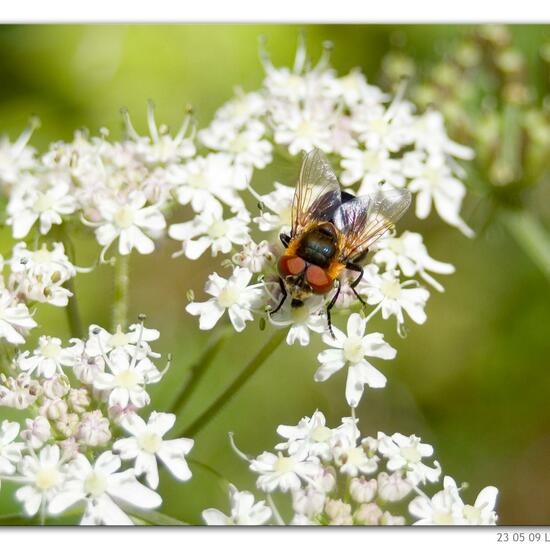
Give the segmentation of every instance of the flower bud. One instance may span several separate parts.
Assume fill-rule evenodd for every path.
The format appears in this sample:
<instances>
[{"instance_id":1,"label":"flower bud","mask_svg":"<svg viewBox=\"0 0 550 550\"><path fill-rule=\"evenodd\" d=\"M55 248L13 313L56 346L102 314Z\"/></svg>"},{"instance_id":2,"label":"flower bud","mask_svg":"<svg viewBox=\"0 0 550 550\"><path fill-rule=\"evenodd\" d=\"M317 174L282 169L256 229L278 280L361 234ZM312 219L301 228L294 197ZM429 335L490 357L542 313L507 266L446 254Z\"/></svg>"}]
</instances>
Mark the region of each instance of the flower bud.
<instances>
[{"instance_id":1,"label":"flower bud","mask_svg":"<svg viewBox=\"0 0 550 550\"><path fill-rule=\"evenodd\" d=\"M402 516L395 516L391 515L388 511L385 511L382 516L380 523L382 525L405 525L405 518Z\"/></svg>"},{"instance_id":2,"label":"flower bud","mask_svg":"<svg viewBox=\"0 0 550 550\"><path fill-rule=\"evenodd\" d=\"M306 516L310 518L322 512L325 502L325 495L322 493L310 487L309 488L297 490L292 492L293 509L297 513Z\"/></svg>"},{"instance_id":3,"label":"flower bud","mask_svg":"<svg viewBox=\"0 0 550 550\"><path fill-rule=\"evenodd\" d=\"M377 483L376 479L367 480L363 477L358 478L353 478L350 483L350 494L354 501L358 503L368 503L375 497L377 490Z\"/></svg>"},{"instance_id":4,"label":"flower bud","mask_svg":"<svg viewBox=\"0 0 550 550\"><path fill-rule=\"evenodd\" d=\"M79 422L79 418L77 414L73 413L68 413L58 420L55 424L56 429L66 438L74 435L77 428Z\"/></svg>"},{"instance_id":5,"label":"flower bud","mask_svg":"<svg viewBox=\"0 0 550 550\"><path fill-rule=\"evenodd\" d=\"M85 388L70 389L69 395L67 400L71 408L74 412L79 414L83 413L87 410L90 405L91 401L90 396L88 392Z\"/></svg>"},{"instance_id":6,"label":"flower bud","mask_svg":"<svg viewBox=\"0 0 550 550\"><path fill-rule=\"evenodd\" d=\"M351 514L351 505L346 503L339 499L327 499L325 506L325 511L330 521L330 525L351 525L353 522Z\"/></svg>"},{"instance_id":7,"label":"flower bud","mask_svg":"<svg viewBox=\"0 0 550 550\"><path fill-rule=\"evenodd\" d=\"M47 419L42 416L38 416L33 419L27 419L25 420L27 428L21 432L21 437L28 445L34 449L40 448L44 443L50 439L51 435L51 428Z\"/></svg>"},{"instance_id":8,"label":"flower bud","mask_svg":"<svg viewBox=\"0 0 550 550\"><path fill-rule=\"evenodd\" d=\"M359 508L354 515L354 519L358 524L365 525L378 525L382 517L382 510L374 503L363 503Z\"/></svg>"},{"instance_id":9,"label":"flower bud","mask_svg":"<svg viewBox=\"0 0 550 550\"><path fill-rule=\"evenodd\" d=\"M64 400L60 399L45 399L40 409L40 414L47 417L50 420L56 421L61 419L67 414L68 410L67 404Z\"/></svg>"},{"instance_id":10,"label":"flower bud","mask_svg":"<svg viewBox=\"0 0 550 550\"><path fill-rule=\"evenodd\" d=\"M111 433L109 427L109 420L103 416L100 410L94 410L83 415L76 434L77 440L84 445L92 447L103 446L111 439Z\"/></svg>"},{"instance_id":11,"label":"flower bud","mask_svg":"<svg viewBox=\"0 0 550 550\"><path fill-rule=\"evenodd\" d=\"M407 496L412 489L411 484L403 478L400 472L395 472L390 475L386 472L381 472L378 476L378 495L384 500L390 502L396 502L401 500Z\"/></svg>"},{"instance_id":12,"label":"flower bud","mask_svg":"<svg viewBox=\"0 0 550 550\"><path fill-rule=\"evenodd\" d=\"M64 397L68 393L70 389L70 385L65 377L56 376L56 377L46 380L43 383L44 395L48 398L53 400L55 399Z\"/></svg>"},{"instance_id":13,"label":"flower bud","mask_svg":"<svg viewBox=\"0 0 550 550\"><path fill-rule=\"evenodd\" d=\"M74 458L78 455L79 451L79 446L73 436L69 438L64 440L58 443L58 444L62 451L62 457L61 457L64 462L68 461Z\"/></svg>"}]
</instances>

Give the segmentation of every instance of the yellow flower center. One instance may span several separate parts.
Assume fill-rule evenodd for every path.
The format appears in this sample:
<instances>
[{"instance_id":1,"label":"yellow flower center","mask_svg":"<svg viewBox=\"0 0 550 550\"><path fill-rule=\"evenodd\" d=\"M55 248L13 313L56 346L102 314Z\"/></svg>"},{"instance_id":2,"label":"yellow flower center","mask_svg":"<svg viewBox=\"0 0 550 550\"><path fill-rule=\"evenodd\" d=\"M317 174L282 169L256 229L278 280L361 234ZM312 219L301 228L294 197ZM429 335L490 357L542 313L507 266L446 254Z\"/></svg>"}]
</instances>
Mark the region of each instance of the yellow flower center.
<instances>
[{"instance_id":1,"label":"yellow flower center","mask_svg":"<svg viewBox=\"0 0 550 550\"><path fill-rule=\"evenodd\" d=\"M55 486L58 482L60 477L60 473L56 468L48 467L44 467L39 469L36 475L35 480L35 484L36 488L42 491L48 490Z\"/></svg>"},{"instance_id":2,"label":"yellow flower center","mask_svg":"<svg viewBox=\"0 0 550 550\"><path fill-rule=\"evenodd\" d=\"M363 167L365 171L377 171L380 167L380 161L378 153L374 151L365 151L363 154Z\"/></svg>"},{"instance_id":3,"label":"yellow flower center","mask_svg":"<svg viewBox=\"0 0 550 550\"><path fill-rule=\"evenodd\" d=\"M314 441L318 442L322 442L326 441L330 438L331 434L331 431L328 427L324 426L317 426L313 431L311 435L311 437Z\"/></svg>"},{"instance_id":4,"label":"yellow flower center","mask_svg":"<svg viewBox=\"0 0 550 550\"><path fill-rule=\"evenodd\" d=\"M120 325L118 325L116 330L114 334L110 337L108 343L109 347L116 348L126 346L129 342L129 336L122 332Z\"/></svg>"},{"instance_id":5,"label":"yellow flower center","mask_svg":"<svg viewBox=\"0 0 550 550\"><path fill-rule=\"evenodd\" d=\"M33 206L34 210L40 213L50 210L52 207L54 202L52 198L47 194L39 193L39 194Z\"/></svg>"},{"instance_id":6,"label":"yellow flower center","mask_svg":"<svg viewBox=\"0 0 550 550\"><path fill-rule=\"evenodd\" d=\"M49 358L54 358L58 356L61 350L61 347L57 344L53 342L49 341L49 342L41 347L41 353L44 357Z\"/></svg>"},{"instance_id":7,"label":"yellow flower center","mask_svg":"<svg viewBox=\"0 0 550 550\"><path fill-rule=\"evenodd\" d=\"M280 454L274 466L274 471L281 474L292 472L294 468L294 459L290 457L285 457Z\"/></svg>"},{"instance_id":8,"label":"yellow flower center","mask_svg":"<svg viewBox=\"0 0 550 550\"><path fill-rule=\"evenodd\" d=\"M120 372L116 377L116 381L118 386L128 389L132 389L137 385L138 381L138 377L136 373L131 369L127 369Z\"/></svg>"},{"instance_id":9,"label":"yellow flower center","mask_svg":"<svg viewBox=\"0 0 550 550\"><path fill-rule=\"evenodd\" d=\"M381 290L384 295L388 298L396 300L400 298L401 292L401 287L399 281L393 280L384 280L381 285Z\"/></svg>"},{"instance_id":10,"label":"yellow flower center","mask_svg":"<svg viewBox=\"0 0 550 550\"><path fill-rule=\"evenodd\" d=\"M99 497L106 491L107 487L107 478L105 475L98 472L92 472L86 479L84 483L84 489L86 494L90 495L94 497Z\"/></svg>"},{"instance_id":11,"label":"yellow flower center","mask_svg":"<svg viewBox=\"0 0 550 550\"><path fill-rule=\"evenodd\" d=\"M405 447L400 450L401 456L408 462L412 463L416 463L420 462L422 457L416 447Z\"/></svg>"},{"instance_id":12,"label":"yellow flower center","mask_svg":"<svg viewBox=\"0 0 550 550\"><path fill-rule=\"evenodd\" d=\"M133 225L134 221L134 212L131 208L127 206L123 206L115 213L114 220L118 227L124 229L128 228Z\"/></svg>"},{"instance_id":13,"label":"yellow flower center","mask_svg":"<svg viewBox=\"0 0 550 550\"><path fill-rule=\"evenodd\" d=\"M149 453L154 454L159 450L162 442L162 438L157 434L153 432L146 431L138 437L138 444L141 449Z\"/></svg>"},{"instance_id":14,"label":"yellow flower center","mask_svg":"<svg viewBox=\"0 0 550 550\"><path fill-rule=\"evenodd\" d=\"M237 288L230 286L226 286L220 293L218 297L218 302L220 306L224 308L228 308L234 305L237 301L239 297L239 292Z\"/></svg>"},{"instance_id":15,"label":"yellow flower center","mask_svg":"<svg viewBox=\"0 0 550 550\"><path fill-rule=\"evenodd\" d=\"M213 239L218 239L223 236L227 233L227 229L226 224L223 220L218 220L213 223L208 230L208 235Z\"/></svg>"},{"instance_id":16,"label":"yellow flower center","mask_svg":"<svg viewBox=\"0 0 550 550\"><path fill-rule=\"evenodd\" d=\"M364 351L362 342L362 338L355 336L351 336L346 339L343 348L344 356L347 361L351 363L358 363L363 360L364 356Z\"/></svg>"}]
</instances>

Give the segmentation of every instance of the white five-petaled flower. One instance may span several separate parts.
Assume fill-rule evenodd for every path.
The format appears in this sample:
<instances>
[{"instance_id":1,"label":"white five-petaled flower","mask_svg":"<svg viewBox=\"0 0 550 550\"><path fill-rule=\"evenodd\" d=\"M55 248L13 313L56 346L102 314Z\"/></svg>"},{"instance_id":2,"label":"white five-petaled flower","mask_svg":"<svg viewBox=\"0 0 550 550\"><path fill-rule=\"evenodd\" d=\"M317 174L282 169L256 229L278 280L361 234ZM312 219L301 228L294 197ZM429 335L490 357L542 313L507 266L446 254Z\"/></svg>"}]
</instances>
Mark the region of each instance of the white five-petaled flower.
<instances>
[{"instance_id":1,"label":"white five-petaled flower","mask_svg":"<svg viewBox=\"0 0 550 550\"><path fill-rule=\"evenodd\" d=\"M474 505L464 504L460 494L460 489L453 478L445 476L443 482L443 489L430 498L423 495L418 496L409 503L409 511L414 517L419 518L413 525L495 525L497 518L494 509L499 490L492 486L485 487L476 498Z\"/></svg>"},{"instance_id":2,"label":"white five-petaled flower","mask_svg":"<svg viewBox=\"0 0 550 550\"><path fill-rule=\"evenodd\" d=\"M257 481L257 487L261 490L269 493L278 489L284 492L300 489L303 478L310 481L320 473L321 469L318 457L308 456L306 450L301 450L290 456L285 456L280 452L276 455L270 452L265 452L260 455L250 463L250 469L259 474Z\"/></svg>"},{"instance_id":3,"label":"white five-petaled flower","mask_svg":"<svg viewBox=\"0 0 550 550\"><path fill-rule=\"evenodd\" d=\"M256 119L250 119L243 125L237 125L232 121L215 119L210 126L199 133L200 140L208 147L216 151L224 152L231 156L235 164L245 167L252 167L263 169L272 159L272 145L266 138L266 128L264 124Z\"/></svg>"},{"instance_id":4,"label":"white five-petaled flower","mask_svg":"<svg viewBox=\"0 0 550 550\"><path fill-rule=\"evenodd\" d=\"M55 337L41 336L39 339L38 346L30 356L27 350L17 358L16 363L19 369L31 375L36 371L37 375L48 379L52 378L56 374L63 373L62 367L73 367L82 354L83 346L81 341L77 339L72 339L73 345L68 348L63 348L61 340Z\"/></svg>"},{"instance_id":5,"label":"white five-petaled flower","mask_svg":"<svg viewBox=\"0 0 550 550\"><path fill-rule=\"evenodd\" d=\"M418 151L405 154L403 161L403 171L411 180L408 188L413 193L417 193L416 204L416 214L418 218L425 219L430 214L432 201L439 216L450 225L457 227L464 235L471 237L475 234L462 219L459 213L466 191L463 183L454 176L443 155L439 154L430 154L426 159Z\"/></svg>"},{"instance_id":6,"label":"white five-petaled flower","mask_svg":"<svg viewBox=\"0 0 550 550\"><path fill-rule=\"evenodd\" d=\"M309 346L310 338L310 332L321 333L326 329L326 318L322 315L324 300L318 296L314 296L304 302L302 306L296 307L292 307L290 300L286 300L279 312L269 316L270 323L278 327L290 327L287 334L286 342L289 346L297 342L302 346Z\"/></svg>"},{"instance_id":7,"label":"white five-petaled flower","mask_svg":"<svg viewBox=\"0 0 550 550\"><path fill-rule=\"evenodd\" d=\"M277 429L277 433L288 441L277 444L274 449L281 450L287 450L290 455L305 450L309 456L317 456L325 460L330 459L332 449L331 445L334 431L326 426L326 420L324 414L318 410L310 417L303 417L296 426L283 425L279 425Z\"/></svg>"},{"instance_id":8,"label":"white five-petaled flower","mask_svg":"<svg viewBox=\"0 0 550 550\"><path fill-rule=\"evenodd\" d=\"M13 295L5 287L0 290L0 337L5 339L12 344L23 344L25 341L24 335L26 331L37 326L37 324L32 318L26 305L22 303L17 303Z\"/></svg>"},{"instance_id":9,"label":"white five-petaled flower","mask_svg":"<svg viewBox=\"0 0 550 550\"><path fill-rule=\"evenodd\" d=\"M386 385L386 377L366 360L367 357L375 357L387 360L395 358L396 350L386 343L381 333L373 333L365 335L366 327L366 320L361 318L359 314L354 313L349 317L347 325L347 335L338 329L334 327L334 339L328 334L323 335L323 342L334 348L323 351L317 356L321 365L315 373L315 380L321 382L326 380L333 374L347 365L348 369L346 388L346 398L349 405L353 407L357 406L362 396L365 384L373 388L380 388Z\"/></svg>"},{"instance_id":10,"label":"white five-petaled flower","mask_svg":"<svg viewBox=\"0 0 550 550\"><path fill-rule=\"evenodd\" d=\"M62 223L62 216L74 213L77 206L74 196L70 193L68 183L60 182L51 185L43 191L34 186L27 188L20 193L16 193L12 196L8 205L8 224L12 225L13 238L22 239L28 234L35 222L39 221L39 229L41 234L47 234L54 224L58 225Z\"/></svg>"},{"instance_id":11,"label":"white five-petaled flower","mask_svg":"<svg viewBox=\"0 0 550 550\"><path fill-rule=\"evenodd\" d=\"M398 332L402 334L402 328L405 321L403 311L405 311L416 324L423 324L427 317L424 309L430 294L428 290L418 286L417 281L411 280L401 283L398 272L386 271L380 275L378 265L372 264L365 268L363 278L357 288L359 292L365 295L368 304L377 306L376 310L380 309L384 320L394 315L396 319Z\"/></svg>"},{"instance_id":12,"label":"white five-petaled flower","mask_svg":"<svg viewBox=\"0 0 550 550\"><path fill-rule=\"evenodd\" d=\"M229 484L230 510L229 516L219 510L212 508L207 509L202 512L202 517L207 525L263 525L272 517L272 511L263 500L256 502L253 494L248 491L238 491L234 485Z\"/></svg>"},{"instance_id":13,"label":"white five-petaled flower","mask_svg":"<svg viewBox=\"0 0 550 550\"><path fill-rule=\"evenodd\" d=\"M245 188L249 177L248 171L241 166L234 166L231 155L223 153L218 153L194 158L183 165L173 166L171 170L167 175L170 181L175 187L175 193L178 202L183 205L189 204L196 213L209 211L220 216L222 212L222 203L236 210L242 210L244 203L236 191Z\"/></svg>"},{"instance_id":14,"label":"white five-petaled flower","mask_svg":"<svg viewBox=\"0 0 550 550\"><path fill-rule=\"evenodd\" d=\"M186 311L192 315L199 316L199 326L201 330L209 330L214 327L226 310L233 326L238 333L244 330L246 321L251 321L253 317L251 311L263 294L262 284L249 285L253 274L248 269L236 267L230 279L224 279L216 273L211 274L205 287L205 292L213 297L205 302L193 302L187 305Z\"/></svg>"},{"instance_id":15,"label":"white five-petaled flower","mask_svg":"<svg viewBox=\"0 0 550 550\"><path fill-rule=\"evenodd\" d=\"M18 437L20 427L18 423L5 420L0 425L0 474L5 475L10 475L15 473L17 464L21 461L21 453L24 447L24 443L14 441Z\"/></svg>"},{"instance_id":16,"label":"white five-petaled flower","mask_svg":"<svg viewBox=\"0 0 550 550\"><path fill-rule=\"evenodd\" d=\"M452 264L441 262L430 257L421 234L405 231L399 236L388 234L379 239L372 247L374 251L372 262L385 265L385 271L393 271L398 269L407 277L411 277L418 273L423 279L439 291L444 291L443 286L430 275L428 271L440 274L451 274L456 270Z\"/></svg>"},{"instance_id":17,"label":"white five-petaled flower","mask_svg":"<svg viewBox=\"0 0 550 550\"><path fill-rule=\"evenodd\" d=\"M274 182L274 191L264 195L258 195L257 198L264 208L259 216L255 217L253 220L258 226L261 231L279 231L281 232L288 231L291 225L292 205L295 189L292 187L284 185L278 182Z\"/></svg>"},{"instance_id":18,"label":"white five-petaled flower","mask_svg":"<svg viewBox=\"0 0 550 550\"><path fill-rule=\"evenodd\" d=\"M382 432L378 432L378 452L388 459L387 469L391 471L401 470L406 472L406 479L414 485L428 482L434 482L438 480L441 473L441 468L438 462L434 460L434 467L430 467L423 463L422 460L433 455L433 447L425 443L421 443L421 439L413 435L408 437L398 433L388 436Z\"/></svg>"},{"instance_id":19,"label":"white five-petaled flower","mask_svg":"<svg viewBox=\"0 0 550 550\"><path fill-rule=\"evenodd\" d=\"M192 439L184 438L169 440L163 440L163 436L173 427L176 419L174 414L152 412L147 423L135 413L125 415L120 422L123 429L132 435L131 437L120 439L115 442L113 449L118 452L123 460L135 460L134 469L137 476L144 474L147 484L154 489L158 488L159 478L157 463L157 457L178 480L185 481L191 478L191 473L185 458L192 448L194 443Z\"/></svg>"},{"instance_id":20,"label":"white five-petaled flower","mask_svg":"<svg viewBox=\"0 0 550 550\"><path fill-rule=\"evenodd\" d=\"M41 449L38 455L26 455L22 460L19 466L21 477L20 482L25 484L17 490L15 494L16 499L22 503L25 513L29 516L34 516L42 506L43 511L56 493L58 493L65 481L65 474L60 449L57 445L47 445Z\"/></svg>"},{"instance_id":21,"label":"white five-petaled flower","mask_svg":"<svg viewBox=\"0 0 550 550\"><path fill-rule=\"evenodd\" d=\"M231 251L234 245L242 245L249 240L248 216L243 213L228 219L224 219L211 211L206 211L188 222L170 225L168 233L170 237L182 242L182 250L174 254L174 256L184 254L187 258L194 260L198 258L210 247L212 256L216 256L218 253L227 254Z\"/></svg>"},{"instance_id":22,"label":"white five-petaled flower","mask_svg":"<svg viewBox=\"0 0 550 550\"><path fill-rule=\"evenodd\" d=\"M366 195L376 191L381 181L384 181L391 185L398 187L403 187L405 180L400 169L400 161L396 159L390 158L390 153L385 149L362 150L354 146L345 148L342 152L342 158L341 165L344 170L341 177L341 181L343 185L351 185L357 182L361 182L357 195Z\"/></svg>"},{"instance_id":23,"label":"white five-petaled flower","mask_svg":"<svg viewBox=\"0 0 550 550\"><path fill-rule=\"evenodd\" d=\"M121 459L108 450L100 455L92 466L89 460L83 455L79 453L69 466L67 473L68 480L62 490L49 503L48 512L54 515L58 514L80 502L85 502L85 511L80 525L132 525L133 523L123 509L125 503L139 508L150 509L158 507L162 501L161 497L155 492L138 482L132 469L120 472Z\"/></svg>"},{"instance_id":24,"label":"white five-petaled flower","mask_svg":"<svg viewBox=\"0 0 550 550\"><path fill-rule=\"evenodd\" d=\"M146 384L157 383L161 378L161 374L152 362L146 357L139 359L135 357L130 358L124 350L114 350L106 359L107 371L97 372L92 382L94 387L107 395L106 399L110 407L118 406L124 409L130 403L139 409L150 403L150 398L145 389Z\"/></svg>"},{"instance_id":25,"label":"white five-petaled flower","mask_svg":"<svg viewBox=\"0 0 550 550\"><path fill-rule=\"evenodd\" d=\"M103 328L93 324L89 328L89 336L85 346L86 354L90 357L95 357L102 356L109 353L114 350L122 350L132 357L136 356L140 358L147 356L156 357L160 356L150 350L149 342L159 339L159 331L155 329L149 329L145 327L141 323L131 324L126 333L119 325L112 334Z\"/></svg>"},{"instance_id":26,"label":"white five-petaled flower","mask_svg":"<svg viewBox=\"0 0 550 550\"><path fill-rule=\"evenodd\" d=\"M153 241L146 233L150 234L154 237L158 237L167 224L157 205L146 206L147 198L142 192L133 191L124 202L109 198L98 200L98 208L103 221L97 223L96 236L99 243L104 247L104 252L118 238L118 252L123 255L129 254L134 248L141 254L149 254L153 252L155 247Z\"/></svg>"}]
</instances>

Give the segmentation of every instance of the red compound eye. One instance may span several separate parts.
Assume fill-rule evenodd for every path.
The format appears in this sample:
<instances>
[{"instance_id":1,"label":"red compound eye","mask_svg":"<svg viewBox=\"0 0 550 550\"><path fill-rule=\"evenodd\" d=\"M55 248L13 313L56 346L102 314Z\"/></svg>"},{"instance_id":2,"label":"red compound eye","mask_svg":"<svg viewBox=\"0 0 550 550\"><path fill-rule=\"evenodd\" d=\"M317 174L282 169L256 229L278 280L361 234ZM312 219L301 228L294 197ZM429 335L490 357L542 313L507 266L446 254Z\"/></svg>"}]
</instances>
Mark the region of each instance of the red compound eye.
<instances>
[{"instance_id":1,"label":"red compound eye","mask_svg":"<svg viewBox=\"0 0 550 550\"><path fill-rule=\"evenodd\" d=\"M279 260L278 264L278 268L279 272L282 276L297 275L303 272L306 266L306 262L301 258L297 256L282 256Z\"/></svg>"},{"instance_id":2,"label":"red compound eye","mask_svg":"<svg viewBox=\"0 0 550 550\"><path fill-rule=\"evenodd\" d=\"M323 294L329 291L333 286L333 279L331 279L323 269L318 266L314 265L310 265L307 269L306 274L306 279L312 289L314 293Z\"/></svg>"}]
</instances>

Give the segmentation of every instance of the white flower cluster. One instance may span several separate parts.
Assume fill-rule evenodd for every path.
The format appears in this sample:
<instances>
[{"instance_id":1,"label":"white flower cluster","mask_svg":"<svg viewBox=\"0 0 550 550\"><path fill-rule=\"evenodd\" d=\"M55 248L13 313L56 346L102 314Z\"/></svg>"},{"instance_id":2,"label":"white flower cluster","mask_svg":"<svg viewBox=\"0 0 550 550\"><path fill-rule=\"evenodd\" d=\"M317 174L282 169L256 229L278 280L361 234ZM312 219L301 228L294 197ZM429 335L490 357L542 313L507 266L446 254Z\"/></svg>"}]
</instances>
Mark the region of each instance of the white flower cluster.
<instances>
[{"instance_id":1,"label":"white flower cluster","mask_svg":"<svg viewBox=\"0 0 550 550\"><path fill-rule=\"evenodd\" d=\"M162 463L179 481L189 480L191 474L185 458L193 446L193 440L185 438L164 439L176 420L175 414L152 412L146 422L138 411L150 402L147 386L159 382L163 374L152 361L160 356L151 350L150 343L159 337L158 331L145 328L142 321L125 332L119 328L112 334L97 325L90 326L87 340L73 338L66 348L58 337L40 336L36 349L19 353L14 359L10 376L0 375L0 405L27 411L28 415L22 424L5 420L0 427L0 479L18 485L15 495L27 516L39 514L41 519L73 511L81 514L81 525L111 525L132 524L131 513L132 506L146 510L160 506L162 499L156 491L159 484L158 463Z\"/></svg>"},{"instance_id":2,"label":"white flower cluster","mask_svg":"<svg viewBox=\"0 0 550 550\"><path fill-rule=\"evenodd\" d=\"M378 313L385 319L394 317L399 334L404 335L406 316L419 325L426 321L425 307L431 292L420 281L442 292L444 287L431 275L453 273L453 265L432 259L420 234L407 231L400 235L390 232L372 246L371 260L355 290L365 304L362 321L354 311L359 301L348 284L357 273L344 272L342 290L334 308L350 316L347 336L336 328L332 339L327 330L326 307L332 296L307 298L301 307L291 307L291 300L286 300L281 309L272 315L282 297L275 260L282 252L277 234L289 231L295 186L275 182L273 191L260 195L249 189L258 200L260 213L245 209L238 195L239 185L220 185L230 173L229 166L250 174L270 161L272 152L296 155L316 147L331 155L330 159L340 166L340 181L358 194L370 194L384 179L389 186L407 187L417 195L417 215L426 218L432 198L444 220L468 233L468 229L459 216L464 187L456 178L459 168L453 157L470 158L470 151L450 141L437 113L415 114L413 105L398 96L392 100L378 88L369 84L359 70L339 78L329 66L327 52L315 68L309 68L304 47L300 44L294 68L275 68L264 55L266 77L262 89L248 94L238 91L237 96L219 110L210 126L197 134L203 144L218 152L213 156L226 155L225 171L219 170L217 178L200 178L200 194L189 195L187 184L183 203L190 203L199 214L194 220L171 226L170 235L182 241L182 254L193 260L210 248L213 255L233 253L222 265L233 270L226 278L217 272L209 276L204 290L210 297L205 301L193 301L187 307L188 313L199 317L200 329L211 330L226 312L236 332L244 330L247 323L262 317L270 324L287 332L287 344L309 345L311 333L323 334L323 341L332 348L318 355L321 366L314 377L318 381L326 380L333 372L347 365L349 373L346 394L349 405L356 407L365 386L384 387L386 379L365 358L391 359L396 355L380 334L366 334L368 320ZM269 233L270 239L255 241L251 235L253 229L258 235ZM231 218L223 219L221 203L234 212ZM217 187L206 185L206 181L217 181ZM230 189L233 193L220 195L220 190Z\"/></svg>"},{"instance_id":3,"label":"white flower cluster","mask_svg":"<svg viewBox=\"0 0 550 550\"><path fill-rule=\"evenodd\" d=\"M252 493L230 486L230 516L212 508L203 512L203 520L210 525L260 525L270 523L303 525L494 525L497 518L494 509L498 492L495 487L486 487L480 492L473 505L465 504L460 494L461 489L451 477L445 475L442 489L434 492L433 486L441 479L441 467L437 461L430 462L434 449L414 435L407 436L397 433L390 436L380 432L374 437L362 437L354 418L343 418L340 427L329 428L322 413L318 410L310 417L305 417L295 426L280 425L277 432L284 440L275 446L274 452L264 452L254 459L249 458L239 451L240 456L248 461L250 470L256 474L256 486L267 498L256 503ZM273 498L274 493L289 494L293 515L285 521L279 512ZM425 494L428 486L433 496Z\"/></svg>"},{"instance_id":4,"label":"white flower cluster","mask_svg":"<svg viewBox=\"0 0 550 550\"><path fill-rule=\"evenodd\" d=\"M132 524L132 510L159 507L159 461L181 482L192 477L185 458L194 444L190 438L164 439L177 420L173 414L153 411L145 421L141 410L151 402L147 386L160 382L164 373L154 363L160 356L150 347L160 334L139 323L111 332L92 324L86 339L72 338L66 345L55 335L41 335L33 349L21 350L29 330L38 326L32 315L38 302L71 308L72 280L80 269L74 266L64 245L72 231L92 233L100 247L99 260L105 262L109 249L116 256L151 253L166 234L181 246L173 255L195 260L206 254L226 256L219 264L230 273L211 273L205 286L207 300L190 302L185 310L198 318L200 330L212 330L226 314L236 333L256 319L286 333L286 344L307 346L316 333L327 348L320 351L314 379L321 383L343 368L347 371L345 395L353 415L366 387L381 388L387 383L378 361L394 359L396 351L380 332L369 332L369 322L375 315L394 320L399 334L404 336L406 319L418 324L426 322L427 284L442 293L444 287L433 276L453 273L454 266L432 259L419 233L389 231L370 247L370 261L355 289L349 285L358 275L344 269L340 295L333 305L338 326L345 317L346 332L336 326L329 331L327 307L334 293L312 296L297 304L283 298L276 261L283 251L278 234L289 232L295 182L277 183L260 195L251 185L255 171L265 169L278 156L300 163L302 154L316 148L327 154L342 184L354 195L369 195L381 185L408 190L416 197L415 215L424 220L432 210L467 236L473 234L460 215L465 189L458 160L471 159L472 151L448 139L441 115L433 110L419 114L405 98L404 86L393 98L368 82L359 69L339 77L329 64L328 48L313 68L300 42L293 68L276 68L264 53L265 80L259 90L247 93L240 91L217 111L210 125L197 131L188 112L177 134L156 123L152 103L148 109L149 136L139 136L124 110L125 137L117 142L103 128L96 137L79 130L71 142L55 142L42 155L29 145L36 121L13 143L6 138L0 139L0 188L7 199L7 223L16 242L10 259L1 259L4 272L0 288L0 336L9 359L0 371L0 406L26 411L23 424L6 420L0 425L0 481L19 485L14 495L28 516L48 517L78 512L82 524ZM243 524L284 523L271 496L276 491L292 494L293 524L397 524L412 521L419 523L494 524L496 488L484 488L473 506L465 505L454 480L445 476L442 490L429 497L421 489L440 480L440 465L424 461L434 450L415 437L398 434L362 438L352 417L343 419L341 427L330 429L318 411L295 426L279 426L283 442L249 462L266 499L256 502L252 493L230 486L230 515L210 508L203 513L208 524ZM187 219L174 219L182 212L192 213Z\"/></svg>"}]
</instances>

